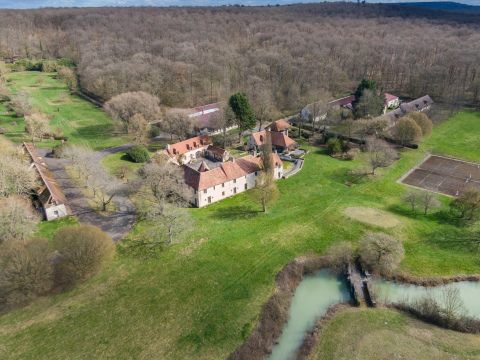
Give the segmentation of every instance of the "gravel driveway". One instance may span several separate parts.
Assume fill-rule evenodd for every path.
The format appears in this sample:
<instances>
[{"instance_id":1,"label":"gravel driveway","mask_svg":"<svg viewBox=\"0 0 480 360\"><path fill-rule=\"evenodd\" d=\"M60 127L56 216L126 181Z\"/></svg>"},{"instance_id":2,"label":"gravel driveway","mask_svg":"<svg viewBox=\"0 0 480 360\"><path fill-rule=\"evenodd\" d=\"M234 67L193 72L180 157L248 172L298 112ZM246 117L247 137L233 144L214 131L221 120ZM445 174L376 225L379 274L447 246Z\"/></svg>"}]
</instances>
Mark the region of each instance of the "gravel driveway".
<instances>
[{"instance_id":1,"label":"gravel driveway","mask_svg":"<svg viewBox=\"0 0 480 360\"><path fill-rule=\"evenodd\" d=\"M115 204L117 208L117 213L107 216L100 215L93 211L82 194L80 190L69 177L64 168L67 163L62 159L52 158L50 149L36 149L38 153L44 158L51 172L56 179L64 194L72 211L76 216L80 223L92 225L96 226L107 232L114 242L119 241L127 235L134 225L136 221L136 208L127 195L127 185L123 183L119 183L119 190L117 194L112 200ZM94 153L89 155L91 161L99 162L104 156L133 147L133 144L128 144Z\"/></svg>"}]
</instances>

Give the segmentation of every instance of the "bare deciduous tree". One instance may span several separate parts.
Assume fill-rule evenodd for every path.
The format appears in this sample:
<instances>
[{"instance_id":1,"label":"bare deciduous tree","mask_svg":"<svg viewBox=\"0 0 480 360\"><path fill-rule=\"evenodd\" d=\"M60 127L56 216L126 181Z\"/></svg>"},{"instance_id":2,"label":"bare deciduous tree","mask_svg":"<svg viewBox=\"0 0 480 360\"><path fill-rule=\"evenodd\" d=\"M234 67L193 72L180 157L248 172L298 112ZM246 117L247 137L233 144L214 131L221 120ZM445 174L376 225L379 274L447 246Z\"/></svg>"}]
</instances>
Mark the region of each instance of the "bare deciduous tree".
<instances>
[{"instance_id":1,"label":"bare deciduous tree","mask_svg":"<svg viewBox=\"0 0 480 360\"><path fill-rule=\"evenodd\" d=\"M113 120L119 124L121 124L128 130L128 124L131 118L136 114L141 114L148 123L155 123L160 121L162 113L160 106L160 99L157 97L142 91L136 92L128 92L112 97L109 101L105 103L104 108L106 113L113 118Z\"/></svg>"},{"instance_id":2,"label":"bare deciduous tree","mask_svg":"<svg viewBox=\"0 0 480 360\"><path fill-rule=\"evenodd\" d=\"M50 128L50 123L48 118L46 114L40 113L36 113L25 117L25 127L27 132L32 138L32 142L35 147L35 136L40 140L38 141L43 141L45 133L49 132Z\"/></svg>"},{"instance_id":3,"label":"bare deciduous tree","mask_svg":"<svg viewBox=\"0 0 480 360\"><path fill-rule=\"evenodd\" d=\"M139 173L142 178L144 183L149 188L149 194L147 194L147 199L150 195L153 197L149 202L162 203L167 203L174 204L179 207L187 207L191 195L184 181L184 176L181 168L165 161L159 160L147 164L141 169Z\"/></svg>"},{"instance_id":4,"label":"bare deciduous tree","mask_svg":"<svg viewBox=\"0 0 480 360\"><path fill-rule=\"evenodd\" d=\"M376 139L367 143L367 155L366 160L368 164L372 169L372 174L375 174L375 169L382 167L387 167L391 165L397 157L396 151L387 143L384 140Z\"/></svg>"},{"instance_id":5,"label":"bare deciduous tree","mask_svg":"<svg viewBox=\"0 0 480 360\"><path fill-rule=\"evenodd\" d=\"M437 198L436 194L434 192L430 191L423 191L421 195L421 203L424 210L424 215L427 215L428 210L433 210L431 209L439 208L441 205Z\"/></svg>"},{"instance_id":6,"label":"bare deciduous tree","mask_svg":"<svg viewBox=\"0 0 480 360\"><path fill-rule=\"evenodd\" d=\"M115 252L115 245L108 235L99 228L91 225L83 225L79 226L67 226L60 229L53 238L53 243L57 253L57 261L54 266L57 272L63 280L70 283L74 283L85 280L92 277L108 264L112 259Z\"/></svg>"},{"instance_id":7,"label":"bare deciduous tree","mask_svg":"<svg viewBox=\"0 0 480 360\"><path fill-rule=\"evenodd\" d=\"M24 117L28 114L29 114L32 108L32 99L29 93L27 92L18 92L14 97L12 101L12 106L17 113L20 112L22 117Z\"/></svg>"},{"instance_id":8,"label":"bare deciduous tree","mask_svg":"<svg viewBox=\"0 0 480 360\"><path fill-rule=\"evenodd\" d=\"M35 238L24 242L13 239L9 240L0 245L0 272L3 274L0 277L0 301L13 304L25 301L42 294L50 290L53 284L53 253L52 248L48 240L44 238Z\"/></svg>"},{"instance_id":9,"label":"bare deciduous tree","mask_svg":"<svg viewBox=\"0 0 480 360\"><path fill-rule=\"evenodd\" d=\"M271 93L268 91L262 91L259 95L253 102L253 110L255 114L256 119L259 123L258 131L260 131L263 124L267 123L271 121L273 117L273 109L271 97ZM233 118L234 122L235 117L232 110Z\"/></svg>"},{"instance_id":10,"label":"bare deciduous tree","mask_svg":"<svg viewBox=\"0 0 480 360\"><path fill-rule=\"evenodd\" d=\"M235 121L235 115L233 111L229 105L226 105L212 116L212 123L215 128L220 129L222 138L223 148L226 148L226 146L228 135L228 129L234 125Z\"/></svg>"},{"instance_id":11,"label":"bare deciduous tree","mask_svg":"<svg viewBox=\"0 0 480 360\"><path fill-rule=\"evenodd\" d=\"M12 196L0 201L0 242L12 239L23 240L23 241L34 232L37 224L41 219L40 213L32 207L31 203L26 199L16 196Z\"/></svg>"},{"instance_id":12,"label":"bare deciduous tree","mask_svg":"<svg viewBox=\"0 0 480 360\"><path fill-rule=\"evenodd\" d=\"M180 208L175 205L160 202L150 207L149 211L145 214L147 218L154 221L155 225L150 232L153 238L153 240L144 243L141 245L150 246L156 246L164 244L170 244L175 241L178 237L194 228L194 222L186 208Z\"/></svg>"},{"instance_id":13,"label":"bare deciduous tree","mask_svg":"<svg viewBox=\"0 0 480 360\"><path fill-rule=\"evenodd\" d=\"M368 233L359 240L359 248L358 250L361 260L370 271L382 274L388 274L394 271L398 266L404 257L405 253L402 241L383 233Z\"/></svg>"},{"instance_id":14,"label":"bare deciduous tree","mask_svg":"<svg viewBox=\"0 0 480 360\"><path fill-rule=\"evenodd\" d=\"M58 78L63 80L66 84L68 88L73 90L77 88L78 84L78 81L76 71L69 67L61 67L58 71Z\"/></svg>"},{"instance_id":15,"label":"bare deciduous tree","mask_svg":"<svg viewBox=\"0 0 480 360\"><path fill-rule=\"evenodd\" d=\"M353 247L351 243L346 241L341 241L331 245L325 250L327 255L331 257L330 267L337 273L341 273L345 271L346 267L353 257L354 251Z\"/></svg>"},{"instance_id":16,"label":"bare deciduous tree","mask_svg":"<svg viewBox=\"0 0 480 360\"><path fill-rule=\"evenodd\" d=\"M150 126L143 116L143 115L137 113L132 116L128 122L127 127L127 132L135 137L135 143L142 144L146 144L149 136Z\"/></svg>"},{"instance_id":17,"label":"bare deciduous tree","mask_svg":"<svg viewBox=\"0 0 480 360\"><path fill-rule=\"evenodd\" d=\"M0 198L15 195L27 196L37 185L37 175L34 169L20 159L9 155L0 156Z\"/></svg>"},{"instance_id":18,"label":"bare deciduous tree","mask_svg":"<svg viewBox=\"0 0 480 360\"><path fill-rule=\"evenodd\" d=\"M415 212L415 207L420 201L421 195L420 191L411 189L407 191L402 198L403 202L407 203L411 206L412 210L412 212Z\"/></svg>"}]
</instances>

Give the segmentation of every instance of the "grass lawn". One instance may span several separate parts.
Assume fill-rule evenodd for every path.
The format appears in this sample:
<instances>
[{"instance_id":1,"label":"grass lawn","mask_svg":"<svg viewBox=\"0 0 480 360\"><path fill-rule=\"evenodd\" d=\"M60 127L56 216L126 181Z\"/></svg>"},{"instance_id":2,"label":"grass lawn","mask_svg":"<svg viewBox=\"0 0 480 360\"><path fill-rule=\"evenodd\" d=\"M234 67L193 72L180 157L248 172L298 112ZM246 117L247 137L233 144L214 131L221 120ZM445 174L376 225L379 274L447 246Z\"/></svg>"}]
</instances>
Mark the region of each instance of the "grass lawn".
<instances>
[{"instance_id":1,"label":"grass lawn","mask_svg":"<svg viewBox=\"0 0 480 360\"><path fill-rule=\"evenodd\" d=\"M97 108L89 102L75 95L71 95L66 85L61 81L54 79L54 73L50 74L33 72L10 73L7 77L13 81L8 84L13 94L23 91L29 92L33 99L32 106L47 114L55 114L54 118L50 120L51 131L58 129L63 130L63 136L68 136L70 142L80 144L95 151L123 144L127 141L123 136L115 131L112 120L106 117L103 111ZM14 117L12 111L9 115L5 115L5 104L0 104L0 127L10 130L5 136L18 144L24 141L31 141L25 130L24 119ZM36 142L36 147L51 148L61 142L57 140L46 140L42 142ZM36 83L37 76L45 79L42 85ZM19 125L9 125L13 122L18 122Z\"/></svg>"},{"instance_id":2,"label":"grass lawn","mask_svg":"<svg viewBox=\"0 0 480 360\"><path fill-rule=\"evenodd\" d=\"M136 163L132 161L127 154L127 151L122 151L103 157L101 161L102 166L110 172L110 174L120 177L119 173L118 168L125 165L128 169L126 173L125 181L132 181L140 179L136 171L146 164L142 163ZM159 141L156 141L148 144L147 147L151 156L153 156L158 150L166 148L165 147L168 141L163 140Z\"/></svg>"},{"instance_id":3,"label":"grass lawn","mask_svg":"<svg viewBox=\"0 0 480 360\"><path fill-rule=\"evenodd\" d=\"M401 266L401 271L414 275L429 276L480 273L480 258L478 250L442 240L447 232L463 230L461 225L445 211L422 216L420 212L412 215L408 206L400 203L400 197L409 188L395 182L430 150L439 149L451 156L466 156L480 163L480 149L468 142L452 140L458 131L473 140L480 131L480 112L465 111L439 126L431 137L416 150L406 149L402 151L402 159L390 168L380 169L375 177L358 179L346 173L363 166L360 158L353 162L331 158L323 149L310 147L303 142L302 147L310 150L302 170L294 176L277 182L281 195L276 204L270 207L267 214L261 213L261 204L254 203L250 193L246 192L201 209L190 209L197 230L181 241L165 248L155 256L133 255L129 247L120 247L113 263L99 276L74 290L43 299L22 309L3 315L0 319L0 358L18 359L35 358L64 359L106 358L125 359L131 358L154 359L224 359L246 339L256 325L262 306L273 291L276 275L285 264L296 257L307 254L320 254L329 244L342 240L356 242L360 236L369 231L380 231L403 239L407 255ZM376 209L397 219L398 225L387 228L354 219L344 214L345 208L357 206ZM130 247L135 240L147 236L149 223L139 222L123 243ZM351 188L344 185L345 179L358 184ZM450 199L441 195L441 202L446 206Z\"/></svg>"},{"instance_id":4,"label":"grass lawn","mask_svg":"<svg viewBox=\"0 0 480 360\"><path fill-rule=\"evenodd\" d=\"M335 316L327 326L322 334L319 343L309 358L310 360L367 359L395 359L400 358L421 360L426 359L480 359L480 335L464 334L444 329L418 321L398 312L384 309L350 309Z\"/></svg>"}]
</instances>

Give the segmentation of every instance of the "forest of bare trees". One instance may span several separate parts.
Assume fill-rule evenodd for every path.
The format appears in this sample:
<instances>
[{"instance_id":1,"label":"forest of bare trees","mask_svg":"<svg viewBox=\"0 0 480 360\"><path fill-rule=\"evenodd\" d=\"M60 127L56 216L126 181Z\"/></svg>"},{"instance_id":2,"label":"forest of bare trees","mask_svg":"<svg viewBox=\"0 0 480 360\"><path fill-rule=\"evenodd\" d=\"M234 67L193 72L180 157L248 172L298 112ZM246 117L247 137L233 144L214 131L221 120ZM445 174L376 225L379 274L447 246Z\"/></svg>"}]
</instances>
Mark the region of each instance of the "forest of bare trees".
<instances>
[{"instance_id":1,"label":"forest of bare trees","mask_svg":"<svg viewBox=\"0 0 480 360\"><path fill-rule=\"evenodd\" d=\"M261 94L270 93L273 106L283 113L293 112L305 105L312 92L327 91L336 96L352 92L364 76L375 80L379 89L405 97L414 98L428 93L435 101L477 103L480 96L480 16L382 4L357 5L353 3L321 3L271 7L244 7L98 8L15 10L0 10L0 58L7 60L16 54L23 58L71 58L77 64L80 83L83 91L105 101L123 92L144 91L159 97L164 106L186 107L224 100L237 91L245 91L253 103Z\"/></svg>"}]
</instances>

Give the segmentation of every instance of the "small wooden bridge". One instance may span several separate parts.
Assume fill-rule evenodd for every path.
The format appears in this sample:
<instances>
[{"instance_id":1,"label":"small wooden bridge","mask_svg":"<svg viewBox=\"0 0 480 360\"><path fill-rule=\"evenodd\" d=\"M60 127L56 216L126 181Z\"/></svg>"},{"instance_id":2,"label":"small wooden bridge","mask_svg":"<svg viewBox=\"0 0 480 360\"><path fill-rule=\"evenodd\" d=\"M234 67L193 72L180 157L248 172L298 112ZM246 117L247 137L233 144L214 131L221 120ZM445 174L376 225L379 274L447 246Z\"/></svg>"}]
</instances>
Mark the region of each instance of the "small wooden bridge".
<instances>
[{"instance_id":1,"label":"small wooden bridge","mask_svg":"<svg viewBox=\"0 0 480 360\"><path fill-rule=\"evenodd\" d=\"M347 268L347 280L349 281L354 298L358 305L362 306L366 306L375 307L376 303L372 287L371 278L369 273L365 271L362 272L357 265L357 264L350 262Z\"/></svg>"}]
</instances>

